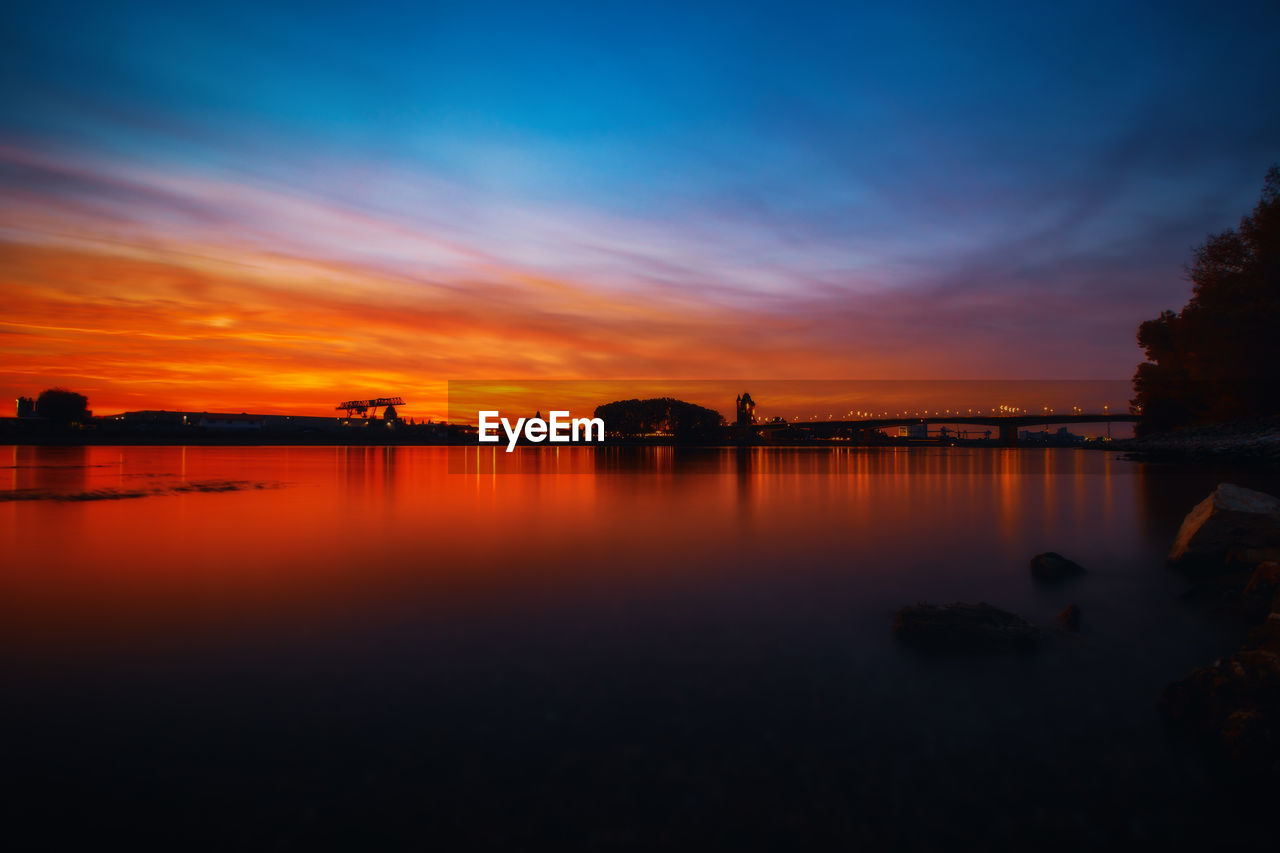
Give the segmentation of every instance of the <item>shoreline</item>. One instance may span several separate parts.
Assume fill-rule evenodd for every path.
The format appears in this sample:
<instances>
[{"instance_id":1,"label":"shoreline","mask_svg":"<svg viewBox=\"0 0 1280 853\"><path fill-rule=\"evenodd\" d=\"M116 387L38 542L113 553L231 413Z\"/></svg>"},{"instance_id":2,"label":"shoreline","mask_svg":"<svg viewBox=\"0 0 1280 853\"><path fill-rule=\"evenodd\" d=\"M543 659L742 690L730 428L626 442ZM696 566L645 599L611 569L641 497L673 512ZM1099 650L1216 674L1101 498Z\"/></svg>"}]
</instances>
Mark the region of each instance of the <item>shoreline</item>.
<instances>
[{"instance_id":1,"label":"shoreline","mask_svg":"<svg viewBox=\"0 0 1280 853\"><path fill-rule=\"evenodd\" d=\"M1174 431L1112 442L1112 448L1138 461L1191 463L1233 461L1250 462L1280 467L1280 416L1261 419L1185 428Z\"/></svg>"},{"instance_id":2,"label":"shoreline","mask_svg":"<svg viewBox=\"0 0 1280 853\"><path fill-rule=\"evenodd\" d=\"M0 445L51 447L104 446L321 447L409 447L424 446L485 448L471 434L437 426L429 432L411 427L403 431L279 432L266 431L220 432L193 429L169 430L0 430ZM1011 449L1071 449L1120 453L1130 460L1142 462L1195 464L1242 462L1280 469L1280 416L1264 419L1189 428L1142 437L1065 443L1021 441ZM929 448L1008 449L1012 446L989 440L892 439L874 442L824 439L724 440L701 441L661 437L636 440L612 438L600 443L577 445L596 448L671 447L709 449L732 448ZM542 444L520 441L520 447L538 447Z\"/></svg>"}]
</instances>

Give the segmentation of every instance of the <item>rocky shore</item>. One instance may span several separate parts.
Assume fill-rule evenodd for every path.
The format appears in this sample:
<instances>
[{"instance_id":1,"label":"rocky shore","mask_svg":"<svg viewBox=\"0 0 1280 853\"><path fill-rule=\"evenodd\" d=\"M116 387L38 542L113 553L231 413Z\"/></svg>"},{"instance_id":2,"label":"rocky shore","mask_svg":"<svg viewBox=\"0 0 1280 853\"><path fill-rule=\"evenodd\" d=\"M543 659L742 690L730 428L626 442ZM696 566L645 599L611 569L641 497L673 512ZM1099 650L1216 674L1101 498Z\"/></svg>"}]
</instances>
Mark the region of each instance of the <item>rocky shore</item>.
<instances>
[{"instance_id":1,"label":"rocky shore","mask_svg":"<svg viewBox=\"0 0 1280 853\"><path fill-rule=\"evenodd\" d=\"M1208 426L1186 428L1165 433L1115 441L1108 448L1122 451L1134 457L1148 460L1225 461L1244 461L1280 466L1280 416L1261 419Z\"/></svg>"},{"instance_id":2,"label":"rocky shore","mask_svg":"<svg viewBox=\"0 0 1280 853\"><path fill-rule=\"evenodd\" d=\"M1280 782L1280 498L1230 484L1221 484L1186 516L1167 556L1168 565L1195 582L1188 598L1227 609L1252 626L1240 649L1166 686L1160 711L1175 738L1199 745L1212 762L1226 769L1234 779L1264 778ZM896 613L892 630L902 642L928 653L959 651L987 653L1011 650L1032 651L1053 634L1019 616L985 603L955 603L943 605L921 604L904 607ZM1039 583L1054 584L1086 574L1081 566L1055 552L1035 556L1030 563L1031 576ZM1058 629L1069 632L1080 631L1080 610L1072 603L1057 617Z\"/></svg>"},{"instance_id":3,"label":"rocky shore","mask_svg":"<svg viewBox=\"0 0 1280 853\"><path fill-rule=\"evenodd\" d=\"M1280 779L1280 498L1225 483L1187 514L1168 556L1170 565L1198 579L1201 587L1213 591L1210 597L1255 624L1239 650L1198 669L1166 687L1161 706L1166 720L1175 734L1201 744L1213 760L1222 763L1238 778L1261 776Z\"/></svg>"}]
</instances>

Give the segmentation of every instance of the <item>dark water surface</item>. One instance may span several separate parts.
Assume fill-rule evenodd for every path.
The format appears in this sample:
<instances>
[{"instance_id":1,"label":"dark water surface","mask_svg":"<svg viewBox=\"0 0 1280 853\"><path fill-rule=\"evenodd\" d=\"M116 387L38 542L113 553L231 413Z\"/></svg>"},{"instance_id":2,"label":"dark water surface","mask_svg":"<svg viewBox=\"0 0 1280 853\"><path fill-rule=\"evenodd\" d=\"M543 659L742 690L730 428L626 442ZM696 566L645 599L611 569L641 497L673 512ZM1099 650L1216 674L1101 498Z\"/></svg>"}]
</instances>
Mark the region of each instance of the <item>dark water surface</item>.
<instances>
[{"instance_id":1,"label":"dark water surface","mask_svg":"<svg viewBox=\"0 0 1280 853\"><path fill-rule=\"evenodd\" d=\"M9 830L35 830L52 845L74 838L202 847L496 848L649 849L666 846L794 847L806 844L932 849L962 842L1070 847L1147 841L1177 846L1224 834L1246 839L1257 828L1195 755L1168 741L1156 707L1163 685L1239 645L1243 629L1177 597L1186 585L1162 561L1183 514L1221 480L1277 491L1256 473L1139 465L1098 451L985 449L519 450L514 455L440 448L0 448L0 676L4 767L19 789L3 802ZM1038 654L929 659L897 645L889 633L893 610L907 602L988 601L1046 625L1072 601L1084 612L1080 636L1058 635ZM1032 584L1027 559L1055 549L1088 566L1089 575L1061 587Z\"/></svg>"}]
</instances>

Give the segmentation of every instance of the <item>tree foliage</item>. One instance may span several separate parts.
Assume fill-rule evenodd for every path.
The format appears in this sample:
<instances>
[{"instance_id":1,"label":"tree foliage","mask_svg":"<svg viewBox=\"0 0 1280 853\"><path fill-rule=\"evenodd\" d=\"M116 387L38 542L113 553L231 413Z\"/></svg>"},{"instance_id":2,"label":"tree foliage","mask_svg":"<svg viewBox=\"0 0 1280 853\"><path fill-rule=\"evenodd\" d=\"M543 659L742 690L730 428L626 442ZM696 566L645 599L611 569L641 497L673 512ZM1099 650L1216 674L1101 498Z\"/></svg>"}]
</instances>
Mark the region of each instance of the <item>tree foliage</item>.
<instances>
[{"instance_id":1,"label":"tree foliage","mask_svg":"<svg viewBox=\"0 0 1280 853\"><path fill-rule=\"evenodd\" d=\"M1142 415L1139 431L1149 433L1190 425L1280 414L1280 168L1273 166L1267 175L1261 198L1251 215L1244 216L1239 227L1211 236L1195 251L1188 273L1193 285L1192 298L1180 312L1168 311L1139 325L1138 342L1148 358L1135 372L1132 410Z\"/></svg>"},{"instance_id":2,"label":"tree foliage","mask_svg":"<svg viewBox=\"0 0 1280 853\"><path fill-rule=\"evenodd\" d=\"M700 440L714 438L724 419L718 412L698 405L668 397L641 400L637 399L618 401L598 406L593 416L603 419L608 432L631 438L657 433L668 433L679 439Z\"/></svg>"},{"instance_id":3,"label":"tree foliage","mask_svg":"<svg viewBox=\"0 0 1280 853\"><path fill-rule=\"evenodd\" d=\"M35 415L53 421L63 422L86 421L89 417L87 406L88 401L86 396L61 388L54 388L43 391L35 400Z\"/></svg>"}]
</instances>

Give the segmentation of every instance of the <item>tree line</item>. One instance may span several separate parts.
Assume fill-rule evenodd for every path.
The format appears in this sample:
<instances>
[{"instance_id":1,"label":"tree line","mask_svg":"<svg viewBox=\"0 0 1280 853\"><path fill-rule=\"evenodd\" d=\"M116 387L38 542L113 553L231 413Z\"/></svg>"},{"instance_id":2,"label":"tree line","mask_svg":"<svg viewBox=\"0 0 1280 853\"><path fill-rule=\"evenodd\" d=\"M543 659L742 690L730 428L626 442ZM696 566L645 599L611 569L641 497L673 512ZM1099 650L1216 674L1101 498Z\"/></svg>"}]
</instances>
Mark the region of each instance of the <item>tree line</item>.
<instances>
[{"instance_id":1,"label":"tree line","mask_svg":"<svg viewBox=\"0 0 1280 853\"><path fill-rule=\"evenodd\" d=\"M1195 250L1187 271L1192 284L1192 299L1178 312L1168 311L1139 325L1137 339L1147 358L1136 370L1131 411L1141 416L1140 435L1188 426L1280 415L1280 168L1273 166L1267 174L1261 198L1253 212L1243 217L1239 226L1211 236Z\"/></svg>"},{"instance_id":2,"label":"tree line","mask_svg":"<svg viewBox=\"0 0 1280 853\"><path fill-rule=\"evenodd\" d=\"M595 407L594 417L603 419L607 433L626 438L637 438L658 433L673 435L677 440L703 440L717 437L725 420L719 412L691 403L668 397L641 400L633 399L613 402Z\"/></svg>"}]
</instances>

